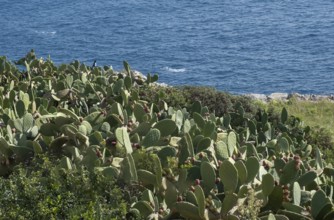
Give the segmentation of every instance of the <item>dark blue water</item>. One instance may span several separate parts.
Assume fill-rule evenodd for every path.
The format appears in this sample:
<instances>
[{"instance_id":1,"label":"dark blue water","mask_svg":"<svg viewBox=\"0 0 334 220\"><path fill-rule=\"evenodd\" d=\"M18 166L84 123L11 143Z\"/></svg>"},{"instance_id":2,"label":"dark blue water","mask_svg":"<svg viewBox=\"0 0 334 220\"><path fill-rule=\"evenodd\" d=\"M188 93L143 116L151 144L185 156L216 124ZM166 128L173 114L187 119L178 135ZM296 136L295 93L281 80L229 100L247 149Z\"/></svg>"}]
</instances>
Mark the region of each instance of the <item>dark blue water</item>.
<instances>
[{"instance_id":1,"label":"dark blue water","mask_svg":"<svg viewBox=\"0 0 334 220\"><path fill-rule=\"evenodd\" d=\"M322 94L334 94L334 0L328 0L200 0L172 0L164 1L146 0L110 1L96 0L91 1L85 0L43 0L19 1L0 0L0 54L5 55L12 60L20 58L33 48L40 57L46 57L50 54L52 59L57 63L67 62L77 59L90 65L96 58L99 65L111 65L116 69L122 69L122 60L127 60L133 68L145 73L159 73L160 81L173 85L185 84L214 86L218 89L238 93L255 93L292 92Z\"/></svg>"}]
</instances>

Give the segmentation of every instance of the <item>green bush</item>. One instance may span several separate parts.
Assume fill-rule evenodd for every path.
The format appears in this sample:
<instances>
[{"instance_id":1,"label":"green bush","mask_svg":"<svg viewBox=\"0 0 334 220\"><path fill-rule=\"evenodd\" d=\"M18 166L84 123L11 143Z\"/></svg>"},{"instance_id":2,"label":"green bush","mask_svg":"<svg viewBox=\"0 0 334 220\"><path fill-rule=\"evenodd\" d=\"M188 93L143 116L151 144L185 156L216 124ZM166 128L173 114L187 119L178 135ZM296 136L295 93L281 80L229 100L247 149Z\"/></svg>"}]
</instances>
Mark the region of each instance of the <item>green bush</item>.
<instances>
[{"instance_id":1,"label":"green bush","mask_svg":"<svg viewBox=\"0 0 334 220\"><path fill-rule=\"evenodd\" d=\"M187 98L184 93L182 89L178 87L174 87L154 86L149 86L151 87L146 87L141 90L140 95L141 99L150 102L150 103L160 99L165 101L168 105L168 106L172 106L182 108L187 107L189 104Z\"/></svg>"},{"instance_id":2,"label":"green bush","mask_svg":"<svg viewBox=\"0 0 334 220\"><path fill-rule=\"evenodd\" d=\"M194 101L200 101L203 106L207 106L210 112L215 112L215 116L222 116L229 112L233 112L236 110L234 108L236 103L241 103L246 113L250 113L248 114L253 116L258 108L252 99L245 96L233 95L226 92L218 91L214 88L210 87L193 86L173 87L165 87L155 86L153 87L148 87L142 90L140 95L143 100L150 102L161 99L163 100L170 106L182 108L186 107L190 107Z\"/></svg>"},{"instance_id":3,"label":"green bush","mask_svg":"<svg viewBox=\"0 0 334 220\"><path fill-rule=\"evenodd\" d=\"M64 169L60 169L55 165L59 162L49 160L48 157L36 157L28 167L22 164L16 167L13 173L6 179L2 178L0 181L0 218L3 219L118 219L125 216L127 208L122 190L112 180L108 179L97 173L91 173L84 169L80 169L65 171Z\"/></svg>"}]
</instances>

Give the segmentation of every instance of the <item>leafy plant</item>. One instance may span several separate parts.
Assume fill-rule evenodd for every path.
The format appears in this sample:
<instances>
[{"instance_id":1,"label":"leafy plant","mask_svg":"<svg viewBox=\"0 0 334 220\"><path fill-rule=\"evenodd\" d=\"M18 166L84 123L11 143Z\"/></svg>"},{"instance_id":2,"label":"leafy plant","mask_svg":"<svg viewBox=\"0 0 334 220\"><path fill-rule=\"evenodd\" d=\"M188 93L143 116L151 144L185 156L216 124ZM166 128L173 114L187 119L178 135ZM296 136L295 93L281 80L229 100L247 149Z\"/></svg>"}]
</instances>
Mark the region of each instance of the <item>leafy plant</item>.
<instances>
[{"instance_id":1,"label":"leafy plant","mask_svg":"<svg viewBox=\"0 0 334 220\"><path fill-rule=\"evenodd\" d=\"M70 170L59 169L58 160L50 160L49 157L41 155L35 158L27 168L24 164L15 167L14 171L8 179L1 179L0 184L1 203L0 213L1 219L75 219L120 218L125 215L128 208L122 191L113 180L104 177L99 173L91 173L84 169Z\"/></svg>"}]
</instances>

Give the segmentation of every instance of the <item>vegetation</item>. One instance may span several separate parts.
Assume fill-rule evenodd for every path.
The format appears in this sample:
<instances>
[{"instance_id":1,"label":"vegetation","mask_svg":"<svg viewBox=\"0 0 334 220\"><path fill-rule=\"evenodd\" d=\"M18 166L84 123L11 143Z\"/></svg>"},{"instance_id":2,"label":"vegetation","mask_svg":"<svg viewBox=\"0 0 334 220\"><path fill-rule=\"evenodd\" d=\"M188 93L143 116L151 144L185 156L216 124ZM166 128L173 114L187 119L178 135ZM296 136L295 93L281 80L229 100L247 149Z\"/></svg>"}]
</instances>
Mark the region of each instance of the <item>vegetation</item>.
<instances>
[{"instance_id":1,"label":"vegetation","mask_svg":"<svg viewBox=\"0 0 334 220\"><path fill-rule=\"evenodd\" d=\"M115 184L115 180L105 177L99 173L88 172L86 169L74 169L65 171L54 165L58 163L57 161L50 161L49 157L41 155L37 155L31 162L28 167L23 164L18 165L8 179L2 179L0 182L0 218L3 219L98 219L120 219L125 216L128 208L122 190Z\"/></svg>"},{"instance_id":2,"label":"vegetation","mask_svg":"<svg viewBox=\"0 0 334 220\"><path fill-rule=\"evenodd\" d=\"M237 103L241 103L246 113L250 116L255 114L258 108L257 104L248 98L244 96L232 95L228 93L221 91L217 91L216 89L209 87L195 87L191 86L175 87L165 87L161 86L163 87L158 87L153 90L147 90L142 92L143 99L149 102L153 100L163 99L169 106L173 106L181 108L189 108L195 101L199 101L202 105L207 107L209 111L215 113L216 116L220 117L229 112L234 111L234 107Z\"/></svg>"},{"instance_id":3,"label":"vegetation","mask_svg":"<svg viewBox=\"0 0 334 220\"><path fill-rule=\"evenodd\" d=\"M309 135L306 138L311 145L319 147L323 152L324 150L325 159L333 164L334 164L334 155L332 149L334 145L334 110L334 102L328 100L312 101L307 101L299 100L292 96L287 102L285 101L272 100L271 102L267 103L261 103L257 102L256 104L260 107L264 109L270 114L277 118L282 108L286 108L289 113L299 118L303 121L304 125L308 125L312 128Z\"/></svg>"},{"instance_id":4,"label":"vegetation","mask_svg":"<svg viewBox=\"0 0 334 220\"><path fill-rule=\"evenodd\" d=\"M178 89L157 86L158 75L148 75L146 79L135 74L124 61L124 72L116 72L108 67L88 67L78 61L57 66L50 60L37 59L32 50L28 55L14 64L0 57L0 112L0 187L1 199L0 214L2 219L64 219L239 219L333 219L333 187L334 167L324 160L320 149L312 141L312 129L304 125L298 117L290 116L285 107L277 114L257 107L244 97L231 96L208 88L195 89L190 87Z\"/></svg>"}]
</instances>

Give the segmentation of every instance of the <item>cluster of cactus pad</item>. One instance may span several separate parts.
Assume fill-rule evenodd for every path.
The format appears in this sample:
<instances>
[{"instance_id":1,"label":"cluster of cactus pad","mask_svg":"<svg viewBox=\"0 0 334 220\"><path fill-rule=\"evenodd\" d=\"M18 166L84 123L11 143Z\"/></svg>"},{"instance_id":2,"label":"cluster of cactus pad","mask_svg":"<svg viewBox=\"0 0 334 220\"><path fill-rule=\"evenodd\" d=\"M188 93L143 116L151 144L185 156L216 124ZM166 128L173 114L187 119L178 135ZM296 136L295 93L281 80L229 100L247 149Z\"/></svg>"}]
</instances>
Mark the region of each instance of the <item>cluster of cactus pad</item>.
<instances>
[{"instance_id":1,"label":"cluster of cactus pad","mask_svg":"<svg viewBox=\"0 0 334 220\"><path fill-rule=\"evenodd\" d=\"M130 208L127 217L154 219L247 219L246 213L241 211L240 207L247 205L250 189L259 203L258 219L278 220L293 219L334 219L333 201L334 168L323 160L321 152L307 143L304 137L309 131L309 127L302 127L299 120L288 115L287 111L283 108L280 121L269 122L267 112L261 111L253 118L247 118L241 105L236 106L236 110L220 118L196 101L188 108L180 109L169 106L165 103L162 96L150 103L142 100L140 96L141 91L156 86L158 75L143 77L136 75L124 61L124 72L117 72L109 67L89 67L77 61L57 66L50 60L37 59L32 50L28 55L15 63L10 62L4 57L0 57L0 158L0 176L7 176L17 164L29 161L34 155L48 152L60 159L59 168L67 170L84 167L93 172L100 172L105 176L123 183L129 195ZM129 189L137 189L136 197Z\"/></svg>"}]
</instances>

